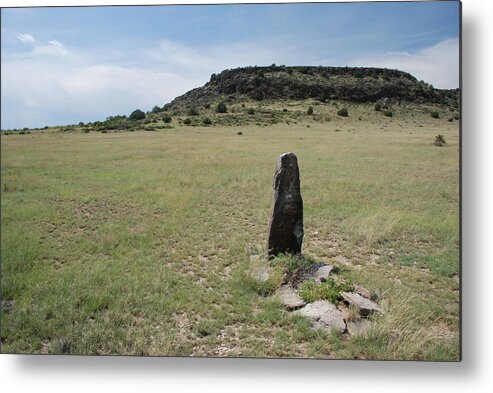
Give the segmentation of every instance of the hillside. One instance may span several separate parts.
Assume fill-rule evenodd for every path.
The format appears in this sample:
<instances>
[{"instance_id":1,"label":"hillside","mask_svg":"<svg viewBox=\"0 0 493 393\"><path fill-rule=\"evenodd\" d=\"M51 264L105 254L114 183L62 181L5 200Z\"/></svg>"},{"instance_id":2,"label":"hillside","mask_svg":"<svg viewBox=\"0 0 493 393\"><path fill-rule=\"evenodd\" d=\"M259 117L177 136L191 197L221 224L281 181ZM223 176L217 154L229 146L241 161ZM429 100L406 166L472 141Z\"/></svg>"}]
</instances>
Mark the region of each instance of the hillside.
<instances>
[{"instance_id":1,"label":"hillside","mask_svg":"<svg viewBox=\"0 0 493 393\"><path fill-rule=\"evenodd\" d=\"M269 67L249 67L226 70L217 75L213 74L209 82L203 86L192 90L176 98L170 103L164 106L164 109L177 109L194 105L201 106L222 100L229 102L238 102L250 100L296 100L315 99L322 102L326 102L330 100L340 100L361 103L388 101L398 102L402 101L421 104L438 104L457 108L458 98L458 90L443 90L437 89L405 72L379 68L323 67L304 66L290 67L273 65Z\"/></svg>"}]
</instances>

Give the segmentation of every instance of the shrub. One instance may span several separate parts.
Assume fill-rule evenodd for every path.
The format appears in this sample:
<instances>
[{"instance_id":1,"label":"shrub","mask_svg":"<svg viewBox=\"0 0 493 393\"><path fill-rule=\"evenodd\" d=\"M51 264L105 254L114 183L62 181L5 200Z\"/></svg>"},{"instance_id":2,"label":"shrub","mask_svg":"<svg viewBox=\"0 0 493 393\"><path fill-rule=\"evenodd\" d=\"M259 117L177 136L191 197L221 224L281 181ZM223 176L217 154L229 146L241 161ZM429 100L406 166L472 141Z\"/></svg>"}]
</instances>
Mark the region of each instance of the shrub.
<instances>
[{"instance_id":1,"label":"shrub","mask_svg":"<svg viewBox=\"0 0 493 393\"><path fill-rule=\"evenodd\" d=\"M314 107L310 106L307 111L307 115L312 115L313 113L313 108Z\"/></svg>"},{"instance_id":2,"label":"shrub","mask_svg":"<svg viewBox=\"0 0 493 393\"><path fill-rule=\"evenodd\" d=\"M138 109L137 109L130 114L129 118L132 120L140 120L145 119L146 115L144 112Z\"/></svg>"},{"instance_id":3,"label":"shrub","mask_svg":"<svg viewBox=\"0 0 493 393\"><path fill-rule=\"evenodd\" d=\"M337 115L343 117L347 117L348 115L348 110L344 107L339 110L338 109Z\"/></svg>"},{"instance_id":4,"label":"shrub","mask_svg":"<svg viewBox=\"0 0 493 393\"><path fill-rule=\"evenodd\" d=\"M195 116L199 115L199 112L196 106L195 105L191 105L193 106L190 106L187 112L188 115L191 116Z\"/></svg>"},{"instance_id":5,"label":"shrub","mask_svg":"<svg viewBox=\"0 0 493 393\"><path fill-rule=\"evenodd\" d=\"M439 112L437 111L432 111L431 113L431 117L433 118L437 118L438 120L439 116Z\"/></svg>"},{"instance_id":6,"label":"shrub","mask_svg":"<svg viewBox=\"0 0 493 393\"><path fill-rule=\"evenodd\" d=\"M306 281L301 284L299 294L301 298L307 302L312 302L316 300L327 300L337 305L341 297L341 292L348 292L354 290L353 284L347 283L342 283L338 284L333 279L329 277L325 282L318 284L313 281Z\"/></svg>"},{"instance_id":7,"label":"shrub","mask_svg":"<svg viewBox=\"0 0 493 393\"><path fill-rule=\"evenodd\" d=\"M206 109L210 109L211 105L210 107L210 103L207 103L202 106Z\"/></svg>"},{"instance_id":8,"label":"shrub","mask_svg":"<svg viewBox=\"0 0 493 393\"><path fill-rule=\"evenodd\" d=\"M227 108L225 103L224 102L220 102L217 106L216 108L216 112L219 113L225 113L227 112Z\"/></svg>"},{"instance_id":9,"label":"shrub","mask_svg":"<svg viewBox=\"0 0 493 393\"><path fill-rule=\"evenodd\" d=\"M183 122L183 124L188 125L192 124L191 123L191 119L190 118L186 118Z\"/></svg>"},{"instance_id":10,"label":"shrub","mask_svg":"<svg viewBox=\"0 0 493 393\"><path fill-rule=\"evenodd\" d=\"M447 143L446 142L443 135L440 134L436 136L435 137L434 145L437 146L443 146Z\"/></svg>"},{"instance_id":11,"label":"shrub","mask_svg":"<svg viewBox=\"0 0 493 393\"><path fill-rule=\"evenodd\" d=\"M455 115L453 116L454 120L459 120L460 118L460 116L459 115Z\"/></svg>"},{"instance_id":12,"label":"shrub","mask_svg":"<svg viewBox=\"0 0 493 393\"><path fill-rule=\"evenodd\" d=\"M211 119L208 117L207 117L203 119L202 123L205 125L211 125L212 123Z\"/></svg>"},{"instance_id":13,"label":"shrub","mask_svg":"<svg viewBox=\"0 0 493 393\"><path fill-rule=\"evenodd\" d=\"M172 121L172 117L169 115L165 115L163 118L164 123L171 123Z\"/></svg>"},{"instance_id":14,"label":"shrub","mask_svg":"<svg viewBox=\"0 0 493 393\"><path fill-rule=\"evenodd\" d=\"M254 115L255 113L255 112L254 108L249 108L247 111L248 114L250 115Z\"/></svg>"},{"instance_id":15,"label":"shrub","mask_svg":"<svg viewBox=\"0 0 493 393\"><path fill-rule=\"evenodd\" d=\"M285 113L289 111L285 108L283 108L283 112Z\"/></svg>"},{"instance_id":16,"label":"shrub","mask_svg":"<svg viewBox=\"0 0 493 393\"><path fill-rule=\"evenodd\" d=\"M381 111L381 107L382 108L380 103L376 103L374 107L374 110L377 111Z\"/></svg>"},{"instance_id":17,"label":"shrub","mask_svg":"<svg viewBox=\"0 0 493 393\"><path fill-rule=\"evenodd\" d=\"M448 122L453 122L454 119L452 117L448 119Z\"/></svg>"},{"instance_id":18,"label":"shrub","mask_svg":"<svg viewBox=\"0 0 493 393\"><path fill-rule=\"evenodd\" d=\"M151 111L152 113L156 113L161 112L161 107L160 109L157 105L153 107Z\"/></svg>"},{"instance_id":19,"label":"shrub","mask_svg":"<svg viewBox=\"0 0 493 393\"><path fill-rule=\"evenodd\" d=\"M393 112L389 110L387 110L383 112L385 116L390 117L394 116L393 115Z\"/></svg>"}]
</instances>

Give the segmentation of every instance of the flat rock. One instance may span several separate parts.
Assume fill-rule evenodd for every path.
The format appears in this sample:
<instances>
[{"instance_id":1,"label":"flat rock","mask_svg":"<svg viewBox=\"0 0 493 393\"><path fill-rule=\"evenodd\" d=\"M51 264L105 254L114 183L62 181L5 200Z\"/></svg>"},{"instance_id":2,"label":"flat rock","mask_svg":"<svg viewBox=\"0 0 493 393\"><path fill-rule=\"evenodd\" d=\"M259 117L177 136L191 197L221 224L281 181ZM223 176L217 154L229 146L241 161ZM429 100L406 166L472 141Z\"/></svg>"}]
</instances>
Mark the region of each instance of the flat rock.
<instances>
[{"instance_id":1,"label":"flat rock","mask_svg":"<svg viewBox=\"0 0 493 393\"><path fill-rule=\"evenodd\" d=\"M317 328L321 328L330 333L333 329L343 334L346 330L346 325L342 313L331 303L325 300L318 300L307 305L295 313L307 317L311 322L313 327Z\"/></svg>"},{"instance_id":2,"label":"flat rock","mask_svg":"<svg viewBox=\"0 0 493 393\"><path fill-rule=\"evenodd\" d=\"M306 303L289 285L284 285L280 288L278 293L284 306L289 310L297 309L306 305Z\"/></svg>"},{"instance_id":3,"label":"flat rock","mask_svg":"<svg viewBox=\"0 0 493 393\"><path fill-rule=\"evenodd\" d=\"M347 329L348 333L352 336L354 336L367 332L370 328L372 323L368 320L364 319L357 319L359 320L348 321L347 324Z\"/></svg>"},{"instance_id":4,"label":"flat rock","mask_svg":"<svg viewBox=\"0 0 493 393\"><path fill-rule=\"evenodd\" d=\"M341 295L344 300L350 304L358 308L361 315L363 316L367 316L375 312L378 312L382 313L382 311L377 304L370 300L364 297L357 293L347 292L342 292Z\"/></svg>"},{"instance_id":5,"label":"flat rock","mask_svg":"<svg viewBox=\"0 0 493 393\"><path fill-rule=\"evenodd\" d=\"M313 276L314 280L317 282L325 282L334 268L334 266L332 265L323 265L316 270Z\"/></svg>"},{"instance_id":6,"label":"flat rock","mask_svg":"<svg viewBox=\"0 0 493 393\"><path fill-rule=\"evenodd\" d=\"M355 292L364 297L368 299L371 299L371 294L369 290L360 285L355 285Z\"/></svg>"},{"instance_id":7,"label":"flat rock","mask_svg":"<svg viewBox=\"0 0 493 393\"><path fill-rule=\"evenodd\" d=\"M252 279L259 283L263 283L267 281L268 281L271 276L271 270L269 267L263 266L254 266L256 267L252 267L248 273Z\"/></svg>"}]
</instances>

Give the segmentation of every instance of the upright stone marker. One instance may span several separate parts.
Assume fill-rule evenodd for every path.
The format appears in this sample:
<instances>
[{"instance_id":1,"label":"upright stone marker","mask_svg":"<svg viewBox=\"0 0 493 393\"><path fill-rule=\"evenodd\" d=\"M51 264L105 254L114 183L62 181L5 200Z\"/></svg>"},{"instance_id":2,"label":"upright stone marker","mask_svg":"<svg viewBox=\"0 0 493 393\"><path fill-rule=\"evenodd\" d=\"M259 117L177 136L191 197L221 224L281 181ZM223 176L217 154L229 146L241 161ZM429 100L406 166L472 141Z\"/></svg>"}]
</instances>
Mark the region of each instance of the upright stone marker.
<instances>
[{"instance_id":1,"label":"upright stone marker","mask_svg":"<svg viewBox=\"0 0 493 393\"><path fill-rule=\"evenodd\" d=\"M293 153L285 153L278 157L273 184L274 190L274 194L269 221L269 228L267 244L268 256L270 259L280 253L288 253L297 254L301 253L301 249L303 237L303 204L300 189L299 169L297 162L297 156Z\"/></svg>"}]
</instances>

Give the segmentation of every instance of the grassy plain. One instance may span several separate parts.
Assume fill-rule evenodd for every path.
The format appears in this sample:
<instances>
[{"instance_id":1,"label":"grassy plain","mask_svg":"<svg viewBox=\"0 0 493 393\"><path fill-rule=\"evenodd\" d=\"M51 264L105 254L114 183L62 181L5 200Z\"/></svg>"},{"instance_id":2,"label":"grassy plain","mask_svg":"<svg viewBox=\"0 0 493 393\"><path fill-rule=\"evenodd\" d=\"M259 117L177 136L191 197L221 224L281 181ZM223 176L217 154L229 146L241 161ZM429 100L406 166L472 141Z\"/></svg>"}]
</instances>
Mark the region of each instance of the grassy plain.
<instances>
[{"instance_id":1,"label":"grassy plain","mask_svg":"<svg viewBox=\"0 0 493 393\"><path fill-rule=\"evenodd\" d=\"M432 118L428 112L398 107L391 118L368 107L349 106L349 118L339 118L331 106L320 118L321 106L315 106L314 116L294 116L269 126L259 125L196 127L179 125L175 118L172 129L102 134L98 132L36 132L26 135L1 135L1 158L2 352L190 356L307 357L325 358L458 360L459 352L459 145L458 122ZM305 221L304 253L318 260L337 264L345 276L375 292L384 311L367 334L354 337L331 335L310 329L308 321L285 311L276 296L261 296L242 280L252 255L262 255L272 194L272 178L277 156L287 150L297 153L300 169ZM447 142L445 147L432 146L435 135L443 134ZM288 112L297 110L293 103Z\"/></svg>"}]
</instances>

